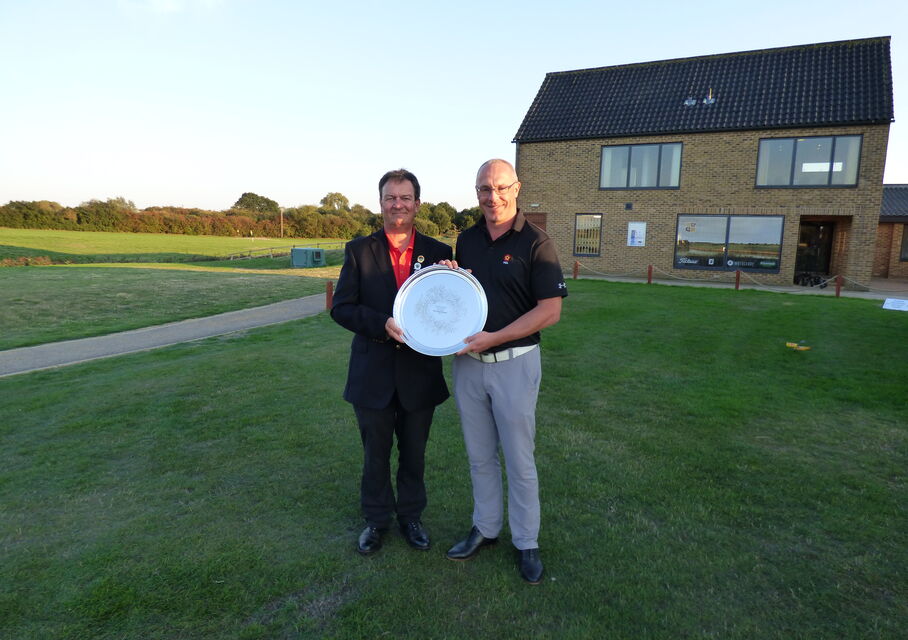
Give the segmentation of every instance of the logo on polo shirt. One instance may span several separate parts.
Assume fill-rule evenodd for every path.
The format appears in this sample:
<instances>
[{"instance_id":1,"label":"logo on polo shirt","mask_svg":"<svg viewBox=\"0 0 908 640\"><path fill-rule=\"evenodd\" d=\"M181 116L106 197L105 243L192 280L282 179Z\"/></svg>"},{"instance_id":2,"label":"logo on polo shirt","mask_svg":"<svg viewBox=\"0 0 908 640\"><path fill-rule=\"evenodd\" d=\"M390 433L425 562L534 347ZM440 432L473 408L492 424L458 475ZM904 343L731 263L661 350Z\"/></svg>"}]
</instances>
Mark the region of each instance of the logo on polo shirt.
<instances>
[{"instance_id":1,"label":"logo on polo shirt","mask_svg":"<svg viewBox=\"0 0 908 640\"><path fill-rule=\"evenodd\" d=\"M510 260L511 262L512 256L509 254L505 254L503 258L502 264L509 264Z\"/></svg>"}]
</instances>

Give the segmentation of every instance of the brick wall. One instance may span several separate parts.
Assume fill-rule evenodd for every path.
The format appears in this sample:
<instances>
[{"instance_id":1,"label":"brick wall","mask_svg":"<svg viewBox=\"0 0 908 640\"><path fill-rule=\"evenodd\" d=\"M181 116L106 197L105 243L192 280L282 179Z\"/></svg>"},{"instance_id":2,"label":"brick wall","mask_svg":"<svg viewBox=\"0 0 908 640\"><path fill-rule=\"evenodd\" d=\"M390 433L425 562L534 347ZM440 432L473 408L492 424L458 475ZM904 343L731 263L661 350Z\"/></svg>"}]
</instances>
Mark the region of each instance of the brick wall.
<instances>
[{"instance_id":1,"label":"brick wall","mask_svg":"<svg viewBox=\"0 0 908 640\"><path fill-rule=\"evenodd\" d=\"M891 224L892 228L892 239L890 247L889 262L889 272L888 277L893 278L908 278L908 261L900 261L901 248L904 234L908 232L908 225L901 223Z\"/></svg>"},{"instance_id":2,"label":"brick wall","mask_svg":"<svg viewBox=\"0 0 908 640\"><path fill-rule=\"evenodd\" d=\"M832 260L835 271L860 284L869 285L882 195L882 181L889 125L710 133L518 144L517 169L522 184L519 203L522 211L546 214L547 230L555 242L564 268L568 272L575 259L573 255L574 218L577 213L598 213L603 215L601 256L577 258L587 268L610 274L636 273L644 276L648 265L683 278L717 279L727 272L673 268L676 222L678 214L781 215L785 217L780 274L750 274L754 279L769 284L790 284L793 280L800 219L804 217L836 221L837 250ZM764 137L788 137L863 134L858 184L855 188L754 188L759 140ZM599 190L600 156L602 145L683 142L680 189L654 190ZM646 247L626 247L628 222L646 222Z\"/></svg>"},{"instance_id":3,"label":"brick wall","mask_svg":"<svg viewBox=\"0 0 908 640\"><path fill-rule=\"evenodd\" d=\"M895 225L891 223L881 223L878 227L873 267L873 276L887 278L889 273L889 264L892 251L892 240L894 227Z\"/></svg>"}]
</instances>

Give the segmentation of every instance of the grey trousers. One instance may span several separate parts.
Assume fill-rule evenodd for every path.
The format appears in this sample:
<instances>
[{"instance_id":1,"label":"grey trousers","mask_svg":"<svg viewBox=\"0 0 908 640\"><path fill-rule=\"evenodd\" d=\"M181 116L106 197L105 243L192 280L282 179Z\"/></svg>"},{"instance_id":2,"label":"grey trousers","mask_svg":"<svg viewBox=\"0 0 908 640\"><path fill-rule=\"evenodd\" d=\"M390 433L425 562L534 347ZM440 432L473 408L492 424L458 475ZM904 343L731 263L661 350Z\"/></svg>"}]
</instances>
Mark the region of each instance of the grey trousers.
<instances>
[{"instance_id":1,"label":"grey trousers","mask_svg":"<svg viewBox=\"0 0 908 640\"><path fill-rule=\"evenodd\" d=\"M470 466L474 501L473 523L486 538L497 537L503 525L503 484L498 450L499 444L504 455L508 483L508 519L514 546L519 550L537 548L540 519L538 480L534 457L535 412L541 375L540 349L536 349L505 362L485 363L467 355L455 357L452 367L456 399Z\"/></svg>"}]
</instances>

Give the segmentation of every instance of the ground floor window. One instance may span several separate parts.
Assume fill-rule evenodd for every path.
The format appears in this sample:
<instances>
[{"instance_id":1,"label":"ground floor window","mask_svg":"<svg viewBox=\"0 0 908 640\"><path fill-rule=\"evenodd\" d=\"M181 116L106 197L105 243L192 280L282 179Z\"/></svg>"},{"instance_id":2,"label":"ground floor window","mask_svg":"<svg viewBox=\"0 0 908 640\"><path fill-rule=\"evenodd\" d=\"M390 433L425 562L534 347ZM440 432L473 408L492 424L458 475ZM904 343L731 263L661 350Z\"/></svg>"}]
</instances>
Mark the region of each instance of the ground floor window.
<instances>
[{"instance_id":1,"label":"ground floor window","mask_svg":"<svg viewBox=\"0 0 908 640\"><path fill-rule=\"evenodd\" d=\"M732 216L710 215L679 215L677 225L674 267L679 268L778 272L780 267L784 216Z\"/></svg>"},{"instance_id":2,"label":"ground floor window","mask_svg":"<svg viewBox=\"0 0 908 640\"><path fill-rule=\"evenodd\" d=\"M900 261L904 262L908 260L908 225L902 225L902 235L900 253Z\"/></svg>"},{"instance_id":3,"label":"ground floor window","mask_svg":"<svg viewBox=\"0 0 908 640\"><path fill-rule=\"evenodd\" d=\"M573 254L576 256L599 256L601 244L601 232L602 214L577 214L575 217L575 230L574 249Z\"/></svg>"}]
</instances>

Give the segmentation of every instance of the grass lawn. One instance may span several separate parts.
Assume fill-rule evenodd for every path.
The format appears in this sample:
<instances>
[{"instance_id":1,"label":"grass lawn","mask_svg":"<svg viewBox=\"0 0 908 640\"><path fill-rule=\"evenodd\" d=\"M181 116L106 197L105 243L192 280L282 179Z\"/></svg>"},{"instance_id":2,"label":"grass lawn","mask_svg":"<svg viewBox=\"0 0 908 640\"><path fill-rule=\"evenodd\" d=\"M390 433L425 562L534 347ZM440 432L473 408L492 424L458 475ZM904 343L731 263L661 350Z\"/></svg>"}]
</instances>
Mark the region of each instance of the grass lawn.
<instances>
[{"instance_id":1,"label":"grass lawn","mask_svg":"<svg viewBox=\"0 0 908 640\"><path fill-rule=\"evenodd\" d=\"M87 263L136 262L184 262L192 260L205 260L246 251L280 247L288 251L291 246L305 247L328 243L337 248L339 241L335 239L268 238L252 238L217 236L193 236L187 235L44 230L0 228L0 260L7 258L46 256L55 262ZM231 266L236 266L235 260Z\"/></svg>"},{"instance_id":2,"label":"grass lawn","mask_svg":"<svg viewBox=\"0 0 908 640\"><path fill-rule=\"evenodd\" d=\"M0 306L0 349L99 335L255 306L325 292L326 280L336 280L340 267L288 270L281 272L262 270L237 271L203 267L190 270L184 266L168 269L160 265L150 268L76 265L70 266L0 268L0 288L3 292L4 304Z\"/></svg>"},{"instance_id":3,"label":"grass lawn","mask_svg":"<svg viewBox=\"0 0 908 640\"><path fill-rule=\"evenodd\" d=\"M905 314L881 310L879 301L637 284L572 281L561 323L543 333L544 376L538 410L537 455L543 505L542 553L547 575L539 588L521 582L506 529L499 544L466 563L448 562L443 552L469 528L471 507L468 467L452 400L436 413L427 455L429 507L423 517L435 544L429 553L414 552L393 532L377 556L362 559L353 549L361 524L357 504L361 447L351 408L341 399L350 335L323 314L291 323L124 357L0 379L0 638L122 639L387 638L901 638L908 623L908 403L908 329ZM811 351L791 351L785 341L805 341Z\"/></svg>"},{"instance_id":4,"label":"grass lawn","mask_svg":"<svg viewBox=\"0 0 908 640\"><path fill-rule=\"evenodd\" d=\"M235 252L271 247L309 246L339 242L331 239L288 239L60 231L0 228L0 259L45 256L68 266L0 268L0 288L4 293L4 304L0 306L0 350L49 342L93 336L240 309L324 292L326 280L336 280L343 260L343 248L326 250L326 268L293 268L289 255L232 260L215 259Z\"/></svg>"}]
</instances>

